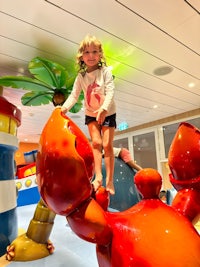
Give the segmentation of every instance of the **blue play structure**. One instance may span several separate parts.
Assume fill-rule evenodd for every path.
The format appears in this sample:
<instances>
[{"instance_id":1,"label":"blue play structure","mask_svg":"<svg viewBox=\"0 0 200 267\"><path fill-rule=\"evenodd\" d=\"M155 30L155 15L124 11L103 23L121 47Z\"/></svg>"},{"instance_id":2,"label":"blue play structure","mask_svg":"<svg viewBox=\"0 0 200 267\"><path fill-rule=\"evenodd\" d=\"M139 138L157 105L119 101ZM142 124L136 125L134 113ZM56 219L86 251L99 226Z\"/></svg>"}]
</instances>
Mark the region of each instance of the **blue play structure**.
<instances>
[{"instance_id":1,"label":"blue play structure","mask_svg":"<svg viewBox=\"0 0 200 267\"><path fill-rule=\"evenodd\" d=\"M21 111L16 107L7 101L4 97L0 96L0 257L6 252L7 245L11 243L17 236L17 219L16 206L17 190L15 182L15 163L14 156L15 152L18 148L18 140L16 136L17 130L21 123Z\"/></svg>"},{"instance_id":2,"label":"blue play structure","mask_svg":"<svg viewBox=\"0 0 200 267\"><path fill-rule=\"evenodd\" d=\"M127 209L140 201L140 197L134 183L134 179L135 171L130 167L122 160L118 158L115 158L114 178L115 194L116 195L110 196L110 203L109 207L115 210L122 211ZM105 187L105 178L106 174L105 169L105 164L103 159L102 166L102 172L104 179L103 183Z\"/></svg>"},{"instance_id":3,"label":"blue play structure","mask_svg":"<svg viewBox=\"0 0 200 267\"><path fill-rule=\"evenodd\" d=\"M17 222L16 201L17 196L16 191L17 191L14 179L14 153L17 148L16 146L0 144L0 202L1 200L0 209L0 256L6 253L6 248L17 236Z\"/></svg>"},{"instance_id":4,"label":"blue play structure","mask_svg":"<svg viewBox=\"0 0 200 267\"><path fill-rule=\"evenodd\" d=\"M39 187L35 186L33 187L32 187L28 189L20 190L18 191L17 204L18 207L23 206L34 204L38 203L40 199L40 195L38 189L38 188Z\"/></svg>"}]
</instances>

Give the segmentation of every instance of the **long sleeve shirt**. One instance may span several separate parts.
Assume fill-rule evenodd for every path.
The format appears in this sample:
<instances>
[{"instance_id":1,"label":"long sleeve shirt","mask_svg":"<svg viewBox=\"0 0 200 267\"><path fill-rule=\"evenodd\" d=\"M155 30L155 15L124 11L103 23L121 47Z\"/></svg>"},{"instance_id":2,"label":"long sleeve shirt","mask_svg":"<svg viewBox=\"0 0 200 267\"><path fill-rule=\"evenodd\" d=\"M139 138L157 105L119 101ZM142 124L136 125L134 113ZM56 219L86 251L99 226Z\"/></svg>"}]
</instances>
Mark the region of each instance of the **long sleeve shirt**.
<instances>
[{"instance_id":1,"label":"long sleeve shirt","mask_svg":"<svg viewBox=\"0 0 200 267\"><path fill-rule=\"evenodd\" d=\"M114 87L113 76L111 71L109 67L103 67L93 71L89 73L86 72L84 76L79 73L76 78L73 87L72 92L63 105L69 111L77 101L80 94L83 89L84 95L84 102L85 114L92 117L96 117L98 109L101 108L107 111L107 117L115 113L116 113L116 108L114 100Z\"/></svg>"}]
</instances>

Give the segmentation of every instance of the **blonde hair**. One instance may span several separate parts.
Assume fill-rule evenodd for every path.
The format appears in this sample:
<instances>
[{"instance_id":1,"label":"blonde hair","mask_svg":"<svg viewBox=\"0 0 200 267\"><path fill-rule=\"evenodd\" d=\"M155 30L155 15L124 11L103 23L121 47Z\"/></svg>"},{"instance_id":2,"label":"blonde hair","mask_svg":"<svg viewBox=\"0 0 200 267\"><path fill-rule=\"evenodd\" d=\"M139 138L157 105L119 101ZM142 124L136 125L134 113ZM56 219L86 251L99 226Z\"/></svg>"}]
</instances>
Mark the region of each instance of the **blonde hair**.
<instances>
[{"instance_id":1,"label":"blonde hair","mask_svg":"<svg viewBox=\"0 0 200 267\"><path fill-rule=\"evenodd\" d=\"M106 60L104 55L103 48L101 42L94 36L88 35L81 41L76 58L77 64L79 68L79 70L78 71L83 74L85 74L86 70L86 66L82 58L83 54L83 53L88 46L92 45L97 46L101 54L101 58L99 63L99 67L100 69L103 65L106 66Z\"/></svg>"}]
</instances>

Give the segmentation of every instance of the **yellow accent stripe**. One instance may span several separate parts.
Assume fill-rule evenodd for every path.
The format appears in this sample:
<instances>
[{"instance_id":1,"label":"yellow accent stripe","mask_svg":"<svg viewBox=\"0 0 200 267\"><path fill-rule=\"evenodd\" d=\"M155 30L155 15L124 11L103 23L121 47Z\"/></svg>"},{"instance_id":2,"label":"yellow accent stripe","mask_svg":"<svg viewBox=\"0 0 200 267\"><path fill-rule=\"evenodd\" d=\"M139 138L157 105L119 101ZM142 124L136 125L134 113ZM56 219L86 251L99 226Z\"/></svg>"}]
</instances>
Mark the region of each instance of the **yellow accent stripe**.
<instances>
[{"instance_id":1,"label":"yellow accent stripe","mask_svg":"<svg viewBox=\"0 0 200 267\"><path fill-rule=\"evenodd\" d=\"M11 134L15 136L16 136L17 132L17 122L13 119L7 115L1 114L0 112L0 132L10 133Z\"/></svg>"}]
</instances>

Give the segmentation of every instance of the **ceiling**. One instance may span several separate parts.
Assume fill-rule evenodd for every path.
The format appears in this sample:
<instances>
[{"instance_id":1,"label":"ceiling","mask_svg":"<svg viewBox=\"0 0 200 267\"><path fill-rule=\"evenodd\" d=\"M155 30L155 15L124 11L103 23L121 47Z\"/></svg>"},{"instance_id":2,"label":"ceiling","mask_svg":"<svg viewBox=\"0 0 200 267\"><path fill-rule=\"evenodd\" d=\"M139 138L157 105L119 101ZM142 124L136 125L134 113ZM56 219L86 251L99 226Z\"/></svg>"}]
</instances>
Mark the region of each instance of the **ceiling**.
<instances>
[{"instance_id":1,"label":"ceiling","mask_svg":"<svg viewBox=\"0 0 200 267\"><path fill-rule=\"evenodd\" d=\"M79 42L88 34L92 34L102 41L108 64L113 66L113 73L115 77L115 98L117 106L117 124L125 122L131 127L200 108L200 18L199 14L200 8L200 1L196 0L169 0L165 1L159 0L117 0L52 0L48 1L42 0L29 1L25 0L0 0L0 75L29 75L28 68L28 61L37 56L48 58L66 66L68 61L75 58ZM18 137L20 141L37 142L44 126L54 108L52 104L35 107L22 106L21 97L26 91L19 89L4 88L3 95L8 101L21 108L22 112L22 123L18 130ZM76 114L67 113L88 136L87 128L84 124L84 113L82 111Z\"/></svg>"}]
</instances>

